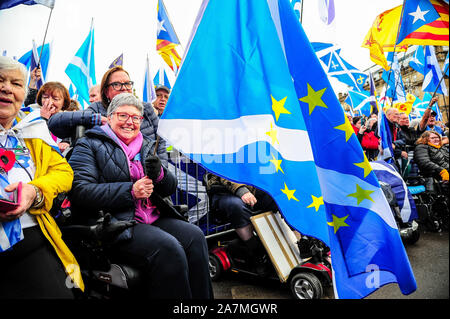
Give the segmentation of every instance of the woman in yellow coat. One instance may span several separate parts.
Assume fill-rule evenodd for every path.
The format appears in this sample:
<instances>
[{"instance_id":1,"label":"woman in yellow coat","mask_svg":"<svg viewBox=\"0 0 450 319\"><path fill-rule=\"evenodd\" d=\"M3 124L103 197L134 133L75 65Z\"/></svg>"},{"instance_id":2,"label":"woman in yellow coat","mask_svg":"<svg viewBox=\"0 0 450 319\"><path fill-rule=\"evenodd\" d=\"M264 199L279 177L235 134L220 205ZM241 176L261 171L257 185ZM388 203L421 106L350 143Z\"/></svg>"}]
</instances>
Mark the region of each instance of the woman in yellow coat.
<instances>
[{"instance_id":1,"label":"woman in yellow coat","mask_svg":"<svg viewBox=\"0 0 450 319\"><path fill-rule=\"evenodd\" d=\"M73 178L73 171L65 159L60 155L44 121L38 111L27 114L19 111L26 95L26 70L23 65L7 57L0 57L0 298L74 298L72 287L84 288L79 267L73 255L62 240L60 230L49 212L52 206L53 200L59 192L66 192L70 190ZM14 198L13 193L21 194Z\"/></svg>"}]
</instances>

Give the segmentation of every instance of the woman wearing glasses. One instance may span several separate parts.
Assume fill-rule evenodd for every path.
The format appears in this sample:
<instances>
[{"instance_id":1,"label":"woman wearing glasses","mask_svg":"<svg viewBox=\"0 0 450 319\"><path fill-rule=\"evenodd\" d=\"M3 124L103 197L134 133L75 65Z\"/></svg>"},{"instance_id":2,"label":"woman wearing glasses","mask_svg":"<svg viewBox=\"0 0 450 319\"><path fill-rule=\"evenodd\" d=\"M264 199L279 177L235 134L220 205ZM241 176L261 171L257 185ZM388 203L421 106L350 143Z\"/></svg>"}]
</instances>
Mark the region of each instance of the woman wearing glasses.
<instances>
[{"instance_id":1,"label":"woman wearing glasses","mask_svg":"<svg viewBox=\"0 0 450 319\"><path fill-rule=\"evenodd\" d=\"M414 160L418 165L422 175L426 177L434 177L448 182L449 178L449 144L443 144L441 135L435 131L425 131L417 141L414 153Z\"/></svg>"},{"instance_id":2,"label":"woman wearing glasses","mask_svg":"<svg viewBox=\"0 0 450 319\"><path fill-rule=\"evenodd\" d=\"M84 223L90 224L97 219L100 210L111 214L115 219L123 221L137 220L137 225L122 232L114 242L111 259L120 262L125 262L141 269L145 275L145 284L141 292L143 296L150 298L212 298L212 289L208 268L208 250L203 233L197 226L187 223L170 204L162 199L171 195L176 189L176 179L154 154L155 141L147 138L141 132L144 111L142 103L131 93L122 93L113 98L107 110L107 124L86 131L85 138L79 140L73 151L69 162L74 171L74 179L71 200L74 217L84 219Z\"/></svg>"},{"instance_id":3,"label":"woman wearing glasses","mask_svg":"<svg viewBox=\"0 0 450 319\"><path fill-rule=\"evenodd\" d=\"M50 118L48 125L53 134L61 138L72 137L75 126L82 125L89 129L95 125L106 123L107 109L112 99L117 95L121 93L132 93L134 83L130 79L129 73L120 66L116 66L108 70L104 75L100 84L101 100L93 103L84 111L68 113L62 113L56 114ZM143 115L143 120L141 124L141 130L142 134L154 140L157 139L158 118L154 112L151 103L143 103L144 108ZM157 152L164 164L167 163L168 156L166 152L166 145L164 140L160 139L157 148Z\"/></svg>"},{"instance_id":4,"label":"woman wearing glasses","mask_svg":"<svg viewBox=\"0 0 450 319\"><path fill-rule=\"evenodd\" d=\"M11 58L0 56L0 192L1 196L0 221L0 298L73 298L72 285L66 285L70 278L83 290L83 284L76 260L62 239L59 229L49 212L56 194L70 190L73 178L73 172L66 160L54 149L58 147L51 137L45 122L41 118L38 110L27 115L20 110L26 95L26 86L27 72L24 66Z\"/></svg>"}]
</instances>

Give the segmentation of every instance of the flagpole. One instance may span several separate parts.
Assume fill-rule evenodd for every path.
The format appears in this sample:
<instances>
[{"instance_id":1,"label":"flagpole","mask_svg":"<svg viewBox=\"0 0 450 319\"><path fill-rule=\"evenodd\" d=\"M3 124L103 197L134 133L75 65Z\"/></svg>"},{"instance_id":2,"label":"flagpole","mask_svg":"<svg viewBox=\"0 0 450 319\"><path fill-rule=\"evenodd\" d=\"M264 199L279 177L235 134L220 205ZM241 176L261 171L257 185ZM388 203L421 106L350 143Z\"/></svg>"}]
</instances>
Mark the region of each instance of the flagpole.
<instances>
[{"instance_id":1,"label":"flagpole","mask_svg":"<svg viewBox=\"0 0 450 319\"><path fill-rule=\"evenodd\" d=\"M435 89L431 99L433 99L436 94L437 91L441 84L441 83L444 78L445 73L448 71L449 66L448 64L444 72L443 73L441 78L438 84ZM449 110L447 106L446 110L447 116L447 122L449 118ZM445 100L445 94L444 96L444 102ZM448 92L448 87L447 90ZM437 107L439 107L438 105Z\"/></svg>"},{"instance_id":2,"label":"flagpole","mask_svg":"<svg viewBox=\"0 0 450 319\"><path fill-rule=\"evenodd\" d=\"M403 0L402 8L400 17L399 22L396 38L394 45L394 50L393 48L394 55L396 49L399 32L401 27L401 23L403 18L405 4L406 0ZM387 85L389 87L390 78L391 74L392 66L394 59L394 57L393 57L390 65L390 69L388 74L388 78ZM382 108L384 109L385 100L383 100L383 104ZM391 102L391 107L392 105L392 100ZM396 87L395 88L396 90Z\"/></svg>"},{"instance_id":3,"label":"flagpole","mask_svg":"<svg viewBox=\"0 0 450 319\"><path fill-rule=\"evenodd\" d=\"M38 62L37 67L38 69L40 66L40 62L44 47L46 37L49 26L50 21L51 19L53 8L53 6L50 11L48 20L44 36L43 41L41 48Z\"/></svg>"}]
</instances>

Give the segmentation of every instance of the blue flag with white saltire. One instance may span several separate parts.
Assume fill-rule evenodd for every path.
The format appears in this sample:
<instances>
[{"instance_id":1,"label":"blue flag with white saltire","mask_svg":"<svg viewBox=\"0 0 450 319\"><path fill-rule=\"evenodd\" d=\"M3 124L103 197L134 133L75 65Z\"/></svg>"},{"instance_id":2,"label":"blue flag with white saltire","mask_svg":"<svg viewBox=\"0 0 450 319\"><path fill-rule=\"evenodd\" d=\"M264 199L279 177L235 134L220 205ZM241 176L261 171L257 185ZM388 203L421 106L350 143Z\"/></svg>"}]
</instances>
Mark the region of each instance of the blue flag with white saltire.
<instances>
[{"instance_id":1,"label":"blue flag with white saltire","mask_svg":"<svg viewBox=\"0 0 450 319\"><path fill-rule=\"evenodd\" d=\"M91 24L91 30L81 46L76 53L74 57L65 70L65 72L76 88L79 95L84 101L89 102L89 88L96 84L94 51L94 31L93 24Z\"/></svg>"},{"instance_id":2,"label":"blue flag with white saltire","mask_svg":"<svg viewBox=\"0 0 450 319\"><path fill-rule=\"evenodd\" d=\"M2 9L6 9L14 7L21 4L28 5L33 5L40 4L48 7L52 9L54 8L54 6L55 0L4 0L0 2L0 10Z\"/></svg>"},{"instance_id":3,"label":"blue flag with white saltire","mask_svg":"<svg viewBox=\"0 0 450 319\"><path fill-rule=\"evenodd\" d=\"M349 90L348 95L345 101L348 104L352 106L353 113L354 112L356 112L362 115L369 117L372 112L372 108L373 108L371 104L372 99L369 92L365 91L361 91L361 92Z\"/></svg>"},{"instance_id":4,"label":"blue flag with white saltire","mask_svg":"<svg viewBox=\"0 0 450 319\"><path fill-rule=\"evenodd\" d=\"M380 144L382 151L378 157L383 160L388 162L392 162L394 157L394 153L392 144L393 142L393 137L390 130L389 126L389 122L384 111L381 107L378 116L378 134L380 137Z\"/></svg>"},{"instance_id":5,"label":"blue flag with white saltire","mask_svg":"<svg viewBox=\"0 0 450 319\"><path fill-rule=\"evenodd\" d=\"M387 61L391 63L391 69L388 71L383 71L382 78L387 84L387 88L385 96L392 98L392 103L402 102L406 102L406 94L401 74L401 71L397 55L397 52L389 52L387 57Z\"/></svg>"},{"instance_id":6,"label":"blue flag with white saltire","mask_svg":"<svg viewBox=\"0 0 450 319\"><path fill-rule=\"evenodd\" d=\"M449 52L448 52L445 60L444 63L442 71L445 75L449 76Z\"/></svg>"},{"instance_id":7,"label":"blue flag with white saltire","mask_svg":"<svg viewBox=\"0 0 450 319\"><path fill-rule=\"evenodd\" d=\"M32 49L20 57L18 61L25 65L31 72L37 65L40 57L40 61L41 75L42 75L40 83L38 83L38 90L42 86L46 78L51 55L51 47L50 43L46 43L43 47L42 45L37 48L36 47L34 39L32 42Z\"/></svg>"},{"instance_id":8,"label":"blue flag with white saltire","mask_svg":"<svg viewBox=\"0 0 450 319\"><path fill-rule=\"evenodd\" d=\"M414 52L413 56L409 62L409 66L419 73L423 74L424 70L425 61L424 50L424 46L419 45Z\"/></svg>"},{"instance_id":9,"label":"blue flag with white saltire","mask_svg":"<svg viewBox=\"0 0 450 319\"><path fill-rule=\"evenodd\" d=\"M155 86L157 85L164 85L170 89L171 89L171 85L168 79L167 74L164 68L162 67L160 67L153 80L153 84L154 82Z\"/></svg>"},{"instance_id":10,"label":"blue flag with white saltire","mask_svg":"<svg viewBox=\"0 0 450 319\"><path fill-rule=\"evenodd\" d=\"M153 81L151 77L151 73L149 60L147 55L145 73L144 77L143 96L143 102L149 102L149 103L153 102L156 98L156 94L154 85Z\"/></svg>"},{"instance_id":11,"label":"blue flag with white saltire","mask_svg":"<svg viewBox=\"0 0 450 319\"><path fill-rule=\"evenodd\" d=\"M204 0L194 30L194 35L164 113L159 123L158 133L177 149L212 172L231 180L256 186L271 194L288 223L302 233L321 239L330 247L334 278L335 295L341 298L362 298L387 283L397 282L405 295L416 290L416 283L393 216L376 178L317 58L288 0L227 0ZM199 77L203 81L191 81Z\"/></svg>"},{"instance_id":12,"label":"blue flag with white saltire","mask_svg":"<svg viewBox=\"0 0 450 319\"><path fill-rule=\"evenodd\" d=\"M434 46L425 46L425 55L424 78L422 87L422 91L427 92L436 92L447 96L448 92L446 86L445 81L440 81L443 76L442 72L436 57Z\"/></svg>"},{"instance_id":13,"label":"blue flag with white saltire","mask_svg":"<svg viewBox=\"0 0 450 319\"><path fill-rule=\"evenodd\" d=\"M314 42L316 43L312 43L314 49L318 57L322 63L321 63L326 73L330 76L337 78L340 82L344 83L358 91L364 91L363 87L365 83L368 76L351 65L340 56L341 49L337 46L329 43Z\"/></svg>"},{"instance_id":14,"label":"blue flag with white saltire","mask_svg":"<svg viewBox=\"0 0 450 319\"><path fill-rule=\"evenodd\" d=\"M401 218L403 222L410 222L418 218L418 215L414 200L404 180L393 165L388 163L384 161L374 161L370 162L372 169L380 182L381 181L388 183L391 187L396 196L397 201L400 209Z\"/></svg>"}]
</instances>

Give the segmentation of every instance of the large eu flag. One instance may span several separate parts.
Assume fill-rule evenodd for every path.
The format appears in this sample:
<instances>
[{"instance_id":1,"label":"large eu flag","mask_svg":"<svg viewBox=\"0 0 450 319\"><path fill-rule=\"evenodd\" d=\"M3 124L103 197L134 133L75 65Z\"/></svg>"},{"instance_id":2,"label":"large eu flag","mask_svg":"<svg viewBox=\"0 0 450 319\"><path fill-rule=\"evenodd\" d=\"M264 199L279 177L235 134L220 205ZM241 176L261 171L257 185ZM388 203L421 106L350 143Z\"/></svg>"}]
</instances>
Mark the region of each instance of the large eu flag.
<instances>
[{"instance_id":1,"label":"large eu flag","mask_svg":"<svg viewBox=\"0 0 450 319\"><path fill-rule=\"evenodd\" d=\"M317 58L288 0L209 0L205 0L201 7L190 44L164 113L159 123L158 133L177 149L212 172L231 180L256 186L271 194L288 223L302 233L320 239L330 246L336 295L341 298L362 298L386 283L398 282L403 293L408 294L416 290L416 283L394 219L377 180Z\"/></svg>"}]
</instances>

